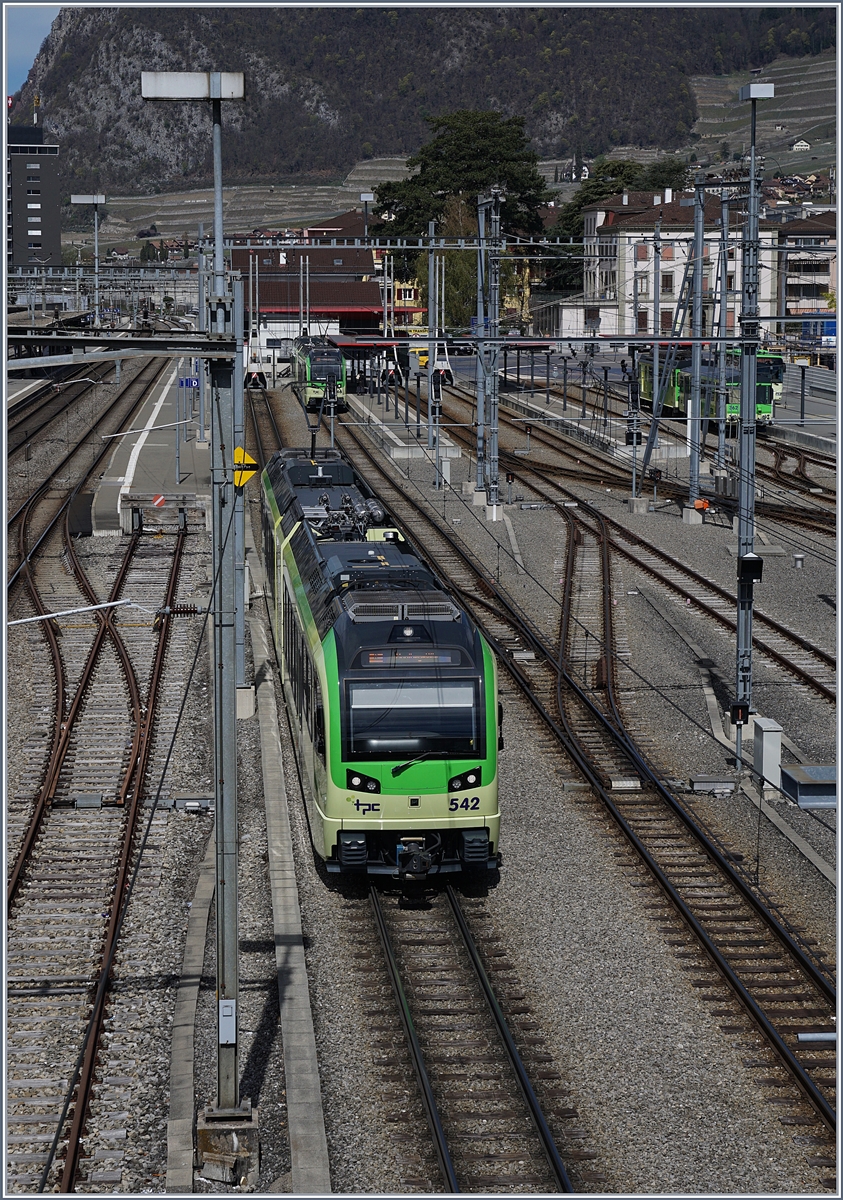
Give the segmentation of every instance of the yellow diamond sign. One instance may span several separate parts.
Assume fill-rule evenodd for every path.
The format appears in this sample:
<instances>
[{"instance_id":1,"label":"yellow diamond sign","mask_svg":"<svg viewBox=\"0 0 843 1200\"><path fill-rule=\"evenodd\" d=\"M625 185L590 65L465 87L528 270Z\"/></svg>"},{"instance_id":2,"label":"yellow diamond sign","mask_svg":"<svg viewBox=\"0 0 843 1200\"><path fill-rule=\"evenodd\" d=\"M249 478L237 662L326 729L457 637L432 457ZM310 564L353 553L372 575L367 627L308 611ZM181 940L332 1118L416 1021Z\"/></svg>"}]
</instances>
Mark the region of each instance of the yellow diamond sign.
<instances>
[{"instance_id":1,"label":"yellow diamond sign","mask_svg":"<svg viewBox=\"0 0 843 1200\"><path fill-rule=\"evenodd\" d=\"M236 447L234 451L234 462L235 466L234 477L234 483L237 488L243 487L248 480L257 472L257 462L247 453L243 447ZM243 469L236 469L239 467Z\"/></svg>"}]
</instances>

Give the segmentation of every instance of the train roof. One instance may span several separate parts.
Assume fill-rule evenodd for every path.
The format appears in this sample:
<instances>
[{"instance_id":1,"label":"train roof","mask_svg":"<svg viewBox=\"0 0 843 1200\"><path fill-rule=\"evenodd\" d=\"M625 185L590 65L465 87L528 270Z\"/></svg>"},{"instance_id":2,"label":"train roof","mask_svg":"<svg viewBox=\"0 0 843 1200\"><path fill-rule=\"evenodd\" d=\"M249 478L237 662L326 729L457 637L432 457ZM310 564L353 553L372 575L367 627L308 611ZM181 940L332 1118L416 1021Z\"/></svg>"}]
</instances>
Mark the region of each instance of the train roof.
<instances>
[{"instance_id":1,"label":"train roof","mask_svg":"<svg viewBox=\"0 0 843 1200\"><path fill-rule=\"evenodd\" d=\"M266 466L265 485L272 491L281 519L282 532L291 538L291 547L320 637L341 620L361 628L356 639L383 641L396 621L424 622L427 629L442 622L462 624L462 633L450 632L450 642L474 638L473 627L432 570L399 531L387 523L387 514L367 486L337 450L317 449L314 457L305 449L285 449L274 454ZM389 624L386 632L372 628L364 634L361 626Z\"/></svg>"}]
</instances>

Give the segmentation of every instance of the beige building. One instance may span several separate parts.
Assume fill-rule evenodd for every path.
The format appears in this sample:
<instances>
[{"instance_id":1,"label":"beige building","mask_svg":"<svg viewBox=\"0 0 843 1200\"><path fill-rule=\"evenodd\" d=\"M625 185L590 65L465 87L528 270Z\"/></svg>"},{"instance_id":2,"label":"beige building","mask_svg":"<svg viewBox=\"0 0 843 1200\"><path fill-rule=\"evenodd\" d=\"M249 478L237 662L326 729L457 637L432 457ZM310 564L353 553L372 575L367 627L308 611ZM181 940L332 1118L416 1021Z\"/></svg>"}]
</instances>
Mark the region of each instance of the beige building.
<instances>
[{"instance_id":1,"label":"beige building","mask_svg":"<svg viewBox=\"0 0 843 1200\"><path fill-rule=\"evenodd\" d=\"M675 314L683 299L683 285L689 290L692 284L693 230L694 219L693 192L674 193L668 188L661 194L634 192L620 194L583 210L584 226L583 296L559 301L544 312L540 332L559 337L595 334L601 338L652 335L656 324L661 335L672 332ZM719 321L719 285L721 242L720 199L707 194L705 201L703 269L703 328L711 331L712 320ZM759 307L763 319L777 314L778 226L762 221L761 232ZM732 211L727 258L727 330L736 329L741 295L741 258L739 216ZM658 225L661 250L658 295L654 298L656 229ZM679 332L690 334L691 307L689 302Z\"/></svg>"}]
</instances>

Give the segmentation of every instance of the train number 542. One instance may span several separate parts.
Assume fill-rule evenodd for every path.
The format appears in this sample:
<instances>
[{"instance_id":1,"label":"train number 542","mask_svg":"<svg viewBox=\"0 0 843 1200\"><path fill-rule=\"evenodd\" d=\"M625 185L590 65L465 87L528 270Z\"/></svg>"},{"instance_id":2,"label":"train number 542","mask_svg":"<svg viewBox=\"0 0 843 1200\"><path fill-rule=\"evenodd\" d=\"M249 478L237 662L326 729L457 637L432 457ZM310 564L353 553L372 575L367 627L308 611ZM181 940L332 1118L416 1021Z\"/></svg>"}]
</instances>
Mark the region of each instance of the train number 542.
<instances>
[{"instance_id":1,"label":"train number 542","mask_svg":"<svg viewBox=\"0 0 843 1200\"><path fill-rule=\"evenodd\" d=\"M470 798L466 797L461 800L454 798L449 799L449 811L468 810L478 810L480 805L480 798L476 796Z\"/></svg>"}]
</instances>

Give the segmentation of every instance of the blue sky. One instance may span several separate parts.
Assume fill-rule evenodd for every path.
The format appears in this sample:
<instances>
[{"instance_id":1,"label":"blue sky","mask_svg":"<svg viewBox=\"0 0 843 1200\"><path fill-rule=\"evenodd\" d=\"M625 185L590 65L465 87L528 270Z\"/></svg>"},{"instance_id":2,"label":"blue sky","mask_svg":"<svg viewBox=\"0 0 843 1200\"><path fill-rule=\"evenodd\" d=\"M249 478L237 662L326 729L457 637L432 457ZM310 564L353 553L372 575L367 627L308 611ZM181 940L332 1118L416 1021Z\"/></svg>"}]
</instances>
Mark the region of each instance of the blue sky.
<instances>
[{"instance_id":1,"label":"blue sky","mask_svg":"<svg viewBox=\"0 0 843 1200\"><path fill-rule=\"evenodd\" d=\"M22 87L43 41L60 9L60 5L15 5L5 4L7 92L12 95Z\"/></svg>"}]
</instances>

